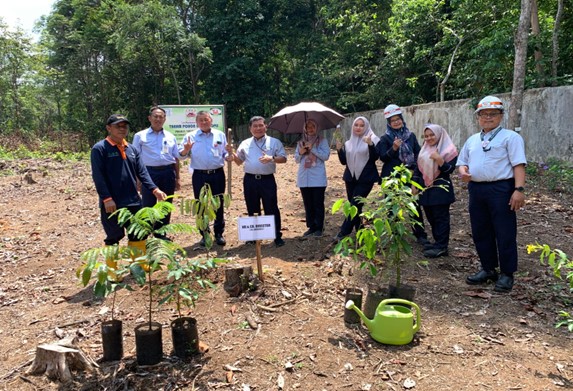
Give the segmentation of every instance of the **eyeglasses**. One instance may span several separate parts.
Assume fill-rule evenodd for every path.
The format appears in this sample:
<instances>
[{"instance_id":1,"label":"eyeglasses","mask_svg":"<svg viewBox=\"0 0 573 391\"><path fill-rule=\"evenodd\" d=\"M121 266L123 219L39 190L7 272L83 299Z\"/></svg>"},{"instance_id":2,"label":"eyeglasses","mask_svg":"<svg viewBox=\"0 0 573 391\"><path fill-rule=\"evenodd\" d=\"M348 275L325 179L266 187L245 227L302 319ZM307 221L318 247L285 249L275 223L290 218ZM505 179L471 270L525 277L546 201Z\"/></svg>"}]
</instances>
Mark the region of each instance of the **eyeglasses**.
<instances>
[{"instance_id":1,"label":"eyeglasses","mask_svg":"<svg viewBox=\"0 0 573 391\"><path fill-rule=\"evenodd\" d=\"M400 118L394 118L396 119L392 119L391 118L390 123L395 123L400 122L403 120Z\"/></svg>"},{"instance_id":2,"label":"eyeglasses","mask_svg":"<svg viewBox=\"0 0 573 391\"><path fill-rule=\"evenodd\" d=\"M487 113L481 112L477 114L479 115L477 116L484 118L494 118L502 114L500 113Z\"/></svg>"}]
</instances>

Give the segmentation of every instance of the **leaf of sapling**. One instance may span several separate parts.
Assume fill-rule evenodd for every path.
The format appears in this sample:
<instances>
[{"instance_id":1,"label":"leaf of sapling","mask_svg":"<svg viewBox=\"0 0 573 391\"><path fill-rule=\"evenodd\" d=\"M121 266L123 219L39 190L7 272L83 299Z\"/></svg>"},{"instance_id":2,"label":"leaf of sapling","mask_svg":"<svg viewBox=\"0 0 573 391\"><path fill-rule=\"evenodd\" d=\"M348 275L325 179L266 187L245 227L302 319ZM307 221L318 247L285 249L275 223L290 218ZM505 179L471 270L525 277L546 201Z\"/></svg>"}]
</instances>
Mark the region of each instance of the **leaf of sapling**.
<instances>
[{"instance_id":1,"label":"leaf of sapling","mask_svg":"<svg viewBox=\"0 0 573 391\"><path fill-rule=\"evenodd\" d=\"M339 200L335 201L331 209L331 213L334 214L340 209L346 200L342 199L337 199Z\"/></svg>"}]
</instances>

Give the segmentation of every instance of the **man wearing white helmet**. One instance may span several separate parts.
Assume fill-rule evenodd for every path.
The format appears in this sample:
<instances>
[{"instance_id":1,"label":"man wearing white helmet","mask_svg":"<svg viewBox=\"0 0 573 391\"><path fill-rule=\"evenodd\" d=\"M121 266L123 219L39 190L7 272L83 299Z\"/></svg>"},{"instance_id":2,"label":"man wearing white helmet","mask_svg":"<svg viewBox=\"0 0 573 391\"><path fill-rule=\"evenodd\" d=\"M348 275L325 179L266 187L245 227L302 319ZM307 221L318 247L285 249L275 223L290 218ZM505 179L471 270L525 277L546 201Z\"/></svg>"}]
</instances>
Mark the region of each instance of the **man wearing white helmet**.
<instances>
[{"instance_id":1,"label":"man wearing white helmet","mask_svg":"<svg viewBox=\"0 0 573 391\"><path fill-rule=\"evenodd\" d=\"M513 275L517 270L518 257L516 236L517 232L516 211L523 207L525 203L524 187L525 183L525 168L526 162L524 142L521 136L512 130L505 129L500 125L503 118L504 106L499 97L487 96L480 101L475 112L481 129L480 133L472 135L465 143L459 155L457 163L462 181L468 183L469 199L469 209L473 240L481 263L481 271L465 278L469 285L483 284L494 280L496 292L510 292L514 282ZM498 266L500 271L499 276L497 270Z\"/></svg>"}]
</instances>

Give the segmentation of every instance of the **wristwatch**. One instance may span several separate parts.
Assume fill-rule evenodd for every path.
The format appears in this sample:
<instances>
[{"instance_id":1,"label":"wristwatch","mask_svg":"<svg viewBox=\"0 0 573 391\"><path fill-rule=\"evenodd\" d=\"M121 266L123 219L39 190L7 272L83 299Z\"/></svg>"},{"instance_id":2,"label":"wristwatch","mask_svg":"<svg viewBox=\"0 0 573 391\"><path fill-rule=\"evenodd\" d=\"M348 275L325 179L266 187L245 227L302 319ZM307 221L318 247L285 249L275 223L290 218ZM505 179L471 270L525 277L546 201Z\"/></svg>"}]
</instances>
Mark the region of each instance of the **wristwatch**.
<instances>
[{"instance_id":1,"label":"wristwatch","mask_svg":"<svg viewBox=\"0 0 573 391\"><path fill-rule=\"evenodd\" d=\"M520 187L515 187L514 191L515 190L523 193L525 189L523 186L518 186Z\"/></svg>"}]
</instances>

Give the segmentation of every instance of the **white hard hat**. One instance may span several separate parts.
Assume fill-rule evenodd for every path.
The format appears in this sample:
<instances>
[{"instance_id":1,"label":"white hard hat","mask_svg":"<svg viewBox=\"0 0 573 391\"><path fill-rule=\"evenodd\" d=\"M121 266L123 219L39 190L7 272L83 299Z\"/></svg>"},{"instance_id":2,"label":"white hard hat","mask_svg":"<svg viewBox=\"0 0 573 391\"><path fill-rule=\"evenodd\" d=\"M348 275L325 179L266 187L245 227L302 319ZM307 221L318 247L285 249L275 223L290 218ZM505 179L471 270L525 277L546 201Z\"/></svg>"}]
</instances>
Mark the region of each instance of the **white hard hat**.
<instances>
[{"instance_id":1,"label":"white hard hat","mask_svg":"<svg viewBox=\"0 0 573 391\"><path fill-rule=\"evenodd\" d=\"M384 117L387 119L392 117L396 115L401 115L402 113L402 111L400 107L394 104L389 104L384 110Z\"/></svg>"},{"instance_id":2,"label":"white hard hat","mask_svg":"<svg viewBox=\"0 0 573 391\"><path fill-rule=\"evenodd\" d=\"M489 109L495 109L499 110L504 111L504 106L502 100L494 96L486 96L478 103L477 108L474 113L478 113L482 110Z\"/></svg>"}]
</instances>

